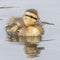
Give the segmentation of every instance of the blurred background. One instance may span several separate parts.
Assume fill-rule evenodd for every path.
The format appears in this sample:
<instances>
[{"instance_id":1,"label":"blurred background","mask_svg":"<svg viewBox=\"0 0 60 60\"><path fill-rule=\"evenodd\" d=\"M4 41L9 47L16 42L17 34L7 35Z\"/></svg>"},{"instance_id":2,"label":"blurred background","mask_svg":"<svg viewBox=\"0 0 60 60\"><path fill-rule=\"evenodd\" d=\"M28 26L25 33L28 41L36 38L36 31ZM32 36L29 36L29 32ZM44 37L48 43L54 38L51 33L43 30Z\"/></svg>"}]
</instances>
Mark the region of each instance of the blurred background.
<instances>
[{"instance_id":1,"label":"blurred background","mask_svg":"<svg viewBox=\"0 0 60 60\"><path fill-rule=\"evenodd\" d=\"M60 60L60 26L59 28L60 24L60 0L0 0L0 7L5 7L9 6L14 8L7 8L3 9L5 8L0 8L0 19L3 19L1 20L0 21L0 60L21 60L19 59L24 60L32 60L30 59L35 60ZM51 23L53 23L56 25L46 25L44 26L45 32L45 34L43 36L43 40L47 40L54 39L51 41L44 41L38 44L39 47L44 47L45 49L41 51L40 56L38 57L32 58L28 58L26 54L25 53L24 49L24 45L20 45L17 43L13 43L9 42L6 40L7 36L5 29L5 27L9 19L9 18L14 17L19 17L23 16L25 10L29 9L32 8L36 9L39 13L40 18L43 22L44 21Z\"/></svg>"}]
</instances>

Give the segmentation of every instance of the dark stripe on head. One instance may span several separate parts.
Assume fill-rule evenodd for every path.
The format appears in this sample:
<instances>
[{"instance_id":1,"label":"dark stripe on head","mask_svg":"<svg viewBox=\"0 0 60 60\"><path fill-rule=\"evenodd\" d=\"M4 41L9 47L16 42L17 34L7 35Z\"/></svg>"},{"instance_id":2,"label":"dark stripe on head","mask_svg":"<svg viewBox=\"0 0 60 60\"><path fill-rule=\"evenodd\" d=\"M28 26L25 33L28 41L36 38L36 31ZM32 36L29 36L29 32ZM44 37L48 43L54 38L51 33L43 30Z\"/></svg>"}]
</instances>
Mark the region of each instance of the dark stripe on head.
<instances>
[{"instance_id":1,"label":"dark stripe on head","mask_svg":"<svg viewBox=\"0 0 60 60\"><path fill-rule=\"evenodd\" d=\"M24 15L27 16L36 20L38 19L34 17L29 15Z\"/></svg>"},{"instance_id":2,"label":"dark stripe on head","mask_svg":"<svg viewBox=\"0 0 60 60\"><path fill-rule=\"evenodd\" d=\"M29 9L27 10L26 11L26 12L30 12L34 14L38 17L38 14L37 10L33 9Z\"/></svg>"}]
</instances>

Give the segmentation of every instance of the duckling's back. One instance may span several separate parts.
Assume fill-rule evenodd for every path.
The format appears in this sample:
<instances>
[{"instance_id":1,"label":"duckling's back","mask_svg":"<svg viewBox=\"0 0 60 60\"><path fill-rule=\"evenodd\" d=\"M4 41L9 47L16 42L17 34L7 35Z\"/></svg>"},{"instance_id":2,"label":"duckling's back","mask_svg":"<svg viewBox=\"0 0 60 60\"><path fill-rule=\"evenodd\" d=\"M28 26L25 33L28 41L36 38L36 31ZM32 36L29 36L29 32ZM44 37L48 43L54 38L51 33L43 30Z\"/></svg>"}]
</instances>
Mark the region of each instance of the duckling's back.
<instances>
[{"instance_id":1,"label":"duckling's back","mask_svg":"<svg viewBox=\"0 0 60 60\"><path fill-rule=\"evenodd\" d=\"M23 19L21 18L13 17L10 19L9 20L6 27L6 31L9 37L9 38L13 40L14 39L15 41L18 34L18 30L22 28L24 26Z\"/></svg>"}]
</instances>

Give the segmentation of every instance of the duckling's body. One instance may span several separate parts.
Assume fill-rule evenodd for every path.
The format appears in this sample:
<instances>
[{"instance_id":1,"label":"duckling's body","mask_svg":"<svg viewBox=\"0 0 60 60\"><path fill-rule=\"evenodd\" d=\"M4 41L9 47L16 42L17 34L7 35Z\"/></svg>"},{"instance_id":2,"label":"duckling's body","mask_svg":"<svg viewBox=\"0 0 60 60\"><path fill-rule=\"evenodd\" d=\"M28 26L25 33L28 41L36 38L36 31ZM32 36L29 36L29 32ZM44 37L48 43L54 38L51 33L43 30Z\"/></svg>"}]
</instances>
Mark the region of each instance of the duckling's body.
<instances>
[{"instance_id":1,"label":"duckling's body","mask_svg":"<svg viewBox=\"0 0 60 60\"><path fill-rule=\"evenodd\" d=\"M20 27L20 29L23 25L21 18L13 18L15 17L11 18L8 22L8 25L6 26L6 30L8 33L11 29L11 32L15 30L17 30L18 27Z\"/></svg>"},{"instance_id":2,"label":"duckling's body","mask_svg":"<svg viewBox=\"0 0 60 60\"><path fill-rule=\"evenodd\" d=\"M10 40L15 41L17 41L18 38L15 36L18 36L18 30L22 28L24 24L23 23L22 19L20 18L16 18L14 17L10 19L7 26L6 25L6 30L8 35L10 39Z\"/></svg>"},{"instance_id":3,"label":"duckling's body","mask_svg":"<svg viewBox=\"0 0 60 60\"><path fill-rule=\"evenodd\" d=\"M36 10L34 9L30 9L28 10L27 10L23 16L23 18L13 18L9 20L11 21L9 21L7 26L6 29L7 32L10 37L11 35L12 40L21 41L19 42L23 41L31 44L36 44L41 41L41 37L44 31L44 30L41 24L36 24L38 19L38 14Z\"/></svg>"}]
</instances>

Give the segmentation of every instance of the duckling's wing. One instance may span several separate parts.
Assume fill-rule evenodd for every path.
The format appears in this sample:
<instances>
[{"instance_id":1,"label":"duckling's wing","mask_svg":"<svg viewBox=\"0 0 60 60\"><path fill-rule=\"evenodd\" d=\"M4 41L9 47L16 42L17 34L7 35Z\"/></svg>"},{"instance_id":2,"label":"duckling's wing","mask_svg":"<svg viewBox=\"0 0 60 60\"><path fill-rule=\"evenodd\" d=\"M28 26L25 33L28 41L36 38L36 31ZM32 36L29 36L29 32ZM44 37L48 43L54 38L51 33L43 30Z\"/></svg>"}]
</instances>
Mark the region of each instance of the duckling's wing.
<instances>
[{"instance_id":1,"label":"duckling's wing","mask_svg":"<svg viewBox=\"0 0 60 60\"><path fill-rule=\"evenodd\" d=\"M23 22L22 18L13 17L10 19L9 20L6 27L6 32L8 32L8 34L13 27L13 29L17 29L22 27L23 26ZM16 27L14 28L14 26L18 26Z\"/></svg>"},{"instance_id":2,"label":"duckling's wing","mask_svg":"<svg viewBox=\"0 0 60 60\"><path fill-rule=\"evenodd\" d=\"M11 17L13 18L10 18L7 25L12 26L17 24L18 25L22 26L23 25L23 21L22 18L15 17Z\"/></svg>"}]
</instances>

